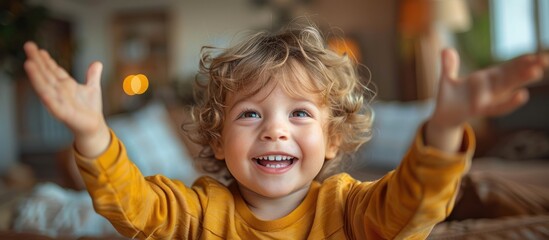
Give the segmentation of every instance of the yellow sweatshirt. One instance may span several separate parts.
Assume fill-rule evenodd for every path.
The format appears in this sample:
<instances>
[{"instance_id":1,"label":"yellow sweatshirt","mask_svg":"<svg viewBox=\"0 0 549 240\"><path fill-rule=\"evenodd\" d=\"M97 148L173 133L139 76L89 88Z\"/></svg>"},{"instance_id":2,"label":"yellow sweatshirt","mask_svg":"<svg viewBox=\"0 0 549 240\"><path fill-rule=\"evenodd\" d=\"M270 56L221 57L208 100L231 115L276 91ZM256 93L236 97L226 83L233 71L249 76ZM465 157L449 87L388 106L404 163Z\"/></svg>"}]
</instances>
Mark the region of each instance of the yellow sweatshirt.
<instances>
[{"instance_id":1,"label":"yellow sweatshirt","mask_svg":"<svg viewBox=\"0 0 549 240\"><path fill-rule=\"evenodd\" d=\"M137 167L128 160L125 148L118 138L111 132L112 140L107 150L96 159L87 159L76 153L78 165L94 204L95 210L109 220L121 234L130 237L145 239L339 239L425 239L435 224L443 220L450 213L463 174L468 168L475 144L472 128L466 127L461 152L450 155L424 145L420 128L410 149L398 168L376 182L360 182L345 174L332 176L321 183L313 182L303 202L287 216L273 221L264 221L256 218L241 197L235 184L228 187L209 177L199 178L190 189L179 181L160 176L143 177Z\"/></svg>"}]
</instances>

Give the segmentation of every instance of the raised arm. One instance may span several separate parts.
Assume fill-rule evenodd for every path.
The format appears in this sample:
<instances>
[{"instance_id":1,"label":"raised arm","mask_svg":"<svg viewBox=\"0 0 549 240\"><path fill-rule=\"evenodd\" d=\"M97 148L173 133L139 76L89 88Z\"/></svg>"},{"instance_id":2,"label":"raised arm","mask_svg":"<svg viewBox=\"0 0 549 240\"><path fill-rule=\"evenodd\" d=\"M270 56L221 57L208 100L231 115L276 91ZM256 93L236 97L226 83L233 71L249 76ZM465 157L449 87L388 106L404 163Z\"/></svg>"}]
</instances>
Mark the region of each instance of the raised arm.
<instances>
[{"instance_id":1,"label":"raised arm","mask_svg":"<svg viewBox=\"0 0 549 240\"><path fill-rule=\"evenodd\" d=\"M500 65L477 71L465 77L458 77L459 57L456 51L452 49L444 49L441 55L442 69L436 107L434 112L426 127L426 144L449 153L454 153L458 151L462 140L463 125L467 120L476 117L504 115L513 111L528 101L528 92L525 86L541 79L544 68L549 67L549 54L531 54L522 56Z\"/></svg>"},{"instance_id":2,"label":"raised arm","mask_svg":"<svg viewBox=\"0 0 549 240\"><path fill-rule=\"evenodd\" d=\"M346 207L348 212L349 222L353 224L351 232L358 239L372 238L377 239L386 238L393 239L416 238L426 238L434 225L446 218L451 211L459 188L462 175L466 172L474 150L475 139L471 128L465 125L466 121L477 116L495 116L511 112L526 102L529 95L524 85L540 80L544 69L549 65L549 55L526 55L500 65L480 70L460 79L457 75L459 66L458 54L452 49L442 51L442 70L436 108L430 120L420 128L407 154L397 169L375 183L360 183L350 191Z\"/></svg>"},{"instance_id":3,"label":"raised arm","mask_svg":"<svg viewBox=\"0 0 549 240\"><path fill-rule=\"evenodd\" d=\"M85 84L80 84L55 62L45 50L38 49L35 43L30 42L25 44L24 48L28 58L24 65L35 90L50 112L73 132L75 137L76 161L87 188L94 202L94 209L109 220L120 233L131 238L171 239L181 236L187 238L199 234L202 206L201 200L205 194L200 187L194 189L186 188L182 182L169 180L161 175L145 178L140 171L129 159L122 143L108 128L102 110L100 79L102 65L98 62L92 63L89 67Z\"/></svg>"}]
</instances>

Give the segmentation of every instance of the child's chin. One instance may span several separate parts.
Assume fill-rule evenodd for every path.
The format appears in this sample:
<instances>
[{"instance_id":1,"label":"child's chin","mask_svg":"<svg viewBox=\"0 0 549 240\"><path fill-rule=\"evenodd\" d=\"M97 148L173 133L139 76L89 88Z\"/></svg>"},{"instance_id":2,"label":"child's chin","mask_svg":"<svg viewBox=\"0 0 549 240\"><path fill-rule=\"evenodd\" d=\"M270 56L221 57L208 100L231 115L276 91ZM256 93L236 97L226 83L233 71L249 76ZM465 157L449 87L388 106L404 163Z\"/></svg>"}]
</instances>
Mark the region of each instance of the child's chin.
<instances>
[{"instance_id":1,"label":"child's chin","mask_svg":"<svg viewBox=\"0 0 549 240\"><path fill-rule=\"evenodd\" d=\"M277 186L263 186L262 189L258 189L256 193L264 197L269 198L280 198L285 197L300 191L308 191L308 187L304 186L287 186L287 185L282 187L279 185L275 185Z\"/></svg>"}]
</instances>

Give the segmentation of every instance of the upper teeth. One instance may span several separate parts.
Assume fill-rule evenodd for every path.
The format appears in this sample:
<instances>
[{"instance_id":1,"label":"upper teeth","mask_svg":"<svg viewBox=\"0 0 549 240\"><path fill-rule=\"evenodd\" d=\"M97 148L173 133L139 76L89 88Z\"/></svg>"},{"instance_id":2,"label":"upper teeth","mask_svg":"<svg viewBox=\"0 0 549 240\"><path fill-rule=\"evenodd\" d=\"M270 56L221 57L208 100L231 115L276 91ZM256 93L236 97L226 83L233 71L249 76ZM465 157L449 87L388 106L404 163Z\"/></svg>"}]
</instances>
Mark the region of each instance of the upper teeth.
<instances>
[{"instance_id":1,"label":"upper teeth","mask_svg":"<svg viewBox=\"0 0 549 240\"><path fill-rule=\"evenodd\" d=\"M278 161L289 160L293 159L294 158L290 156L278 155L270 155L266 156L261 156L256 158L260 160Z\"/></svg>"}]
</instances>

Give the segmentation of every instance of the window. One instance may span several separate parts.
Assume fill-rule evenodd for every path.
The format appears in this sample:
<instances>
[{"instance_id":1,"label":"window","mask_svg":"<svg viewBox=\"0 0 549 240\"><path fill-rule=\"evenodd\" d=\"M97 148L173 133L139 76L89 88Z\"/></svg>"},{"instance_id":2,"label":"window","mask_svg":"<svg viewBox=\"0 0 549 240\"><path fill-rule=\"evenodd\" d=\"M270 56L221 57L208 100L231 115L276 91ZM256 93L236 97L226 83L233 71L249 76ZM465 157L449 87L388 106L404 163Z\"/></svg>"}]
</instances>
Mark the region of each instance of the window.
<instances>
[{"instance_id":1,"label":"window","mask_svg":"<svg viewBox=\"0 0 549 240\"><path fill-rule=\"evenodd\" d=\"M537 51L536 30L536 22L534 10L538 11L539 15L541 40L541 45L545 50L549 45L549 1L543 0L490 0L491 7L493 44L492 47L493 56L498 60L506 60L525 53ZM535 1L539 1L539 6L535 10Z\"/></svg>"}]
</instances>

